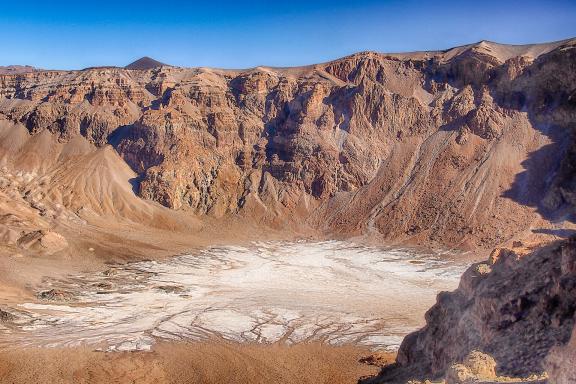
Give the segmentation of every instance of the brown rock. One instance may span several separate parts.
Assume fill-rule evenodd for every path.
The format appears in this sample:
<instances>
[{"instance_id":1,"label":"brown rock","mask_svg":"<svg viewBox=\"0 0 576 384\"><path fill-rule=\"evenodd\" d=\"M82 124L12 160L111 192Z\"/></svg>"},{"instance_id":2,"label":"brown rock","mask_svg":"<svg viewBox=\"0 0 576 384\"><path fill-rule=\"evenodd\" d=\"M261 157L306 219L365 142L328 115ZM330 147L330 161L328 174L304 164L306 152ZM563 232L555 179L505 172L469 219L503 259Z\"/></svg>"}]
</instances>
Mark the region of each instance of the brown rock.
<instances>
[{"instance_id":1,"label":"brown rock","mask_svg":"<svg viewBox=\"0 0 576 384\"><path fill-rule=\"evenodd\" d=\"M0 309L0 322L7 322L16 319L16 316L15 316L9 312Z\"/></svg>"},{"instance_id":2,"label":"brown rock","mask_svg":"<svg viewBox=\"0 0 576 384\"><path fill-rule=\"evenodd\" d=\"M479 276L476 264L463 275L459 289L453 292L439 294L436 305L426 313L427 325L421 330L406 337L399 350L397 360L398 366L382 374L381 381L386 382L386 377L394 377L404 372L419 372L428 377L438 377L445 374L455 378L468 375L492 375L497 363L499 374L524 377L544 370L546 357L554 346L568 342L574 325L573 317L576 310L576 271L568 266L573 265L576 254L576 240L570 240L558 245L550 245L536 250L518 259L513 254L504 261L500 260L491 266L491 273ZM553 368L564 358L560 348L548 364ZM448 369L452 364L463 361L466 369L460 367L449 374ZM490 354L490 358L475 352L469 352L482 349ZM565 374L563 370L557 370L559 377Z\"/></svg>"},{"instance_id":3,"label":"brown rock","mask_svg":"<svg viewBox=\"0 0 576 384\"><path fill-rule=\"evenodd\" d=\"M549 375L549 382L552 384L572 384L576 383L576 327L572 333L570 341L565 345L553 348L546 360L546 370Z\"/></svg>"},{"instance_id":4,"label":"brown rock","mask_svg":"<svg viewBox=\"0 0 576 384\"><path fill-rule=\"evenodd\" d=\"M37 296L39 299L49 301L71 301L73 298L73 294L69 292L61 290L53 289L52 289L45 291L41 291Z\"/></svg>"},{"instance_id":5,"label":"brown rock","mask_svg":"<svg viewBox=\"0 0 576 384\"><path fill-rule=\"evenodd\" d=\"M479 351L471 351L465 359L463 363L470 371L473 375L480 379L486 380L496 378L496 361L490 356Z\"/></svg>"},{"instance_id":6,"label":"brown rock","mask_svg":"<svg viewBox=\"0 0 576 384\"><path fill-rule=\"evenodd\" d=\"M63 236L55 232L42 230L30 232L18 238L17 244L20 248L27 249L33 249L51 254L62 250L68 247L68 243Z\"/></svg>"},{"instance_id":7,"label":"brown rock","mask_svg":"<svg viewBox=\"0 0 576 384\"><path fill-rule=\"evenodd\" d=\"M34 169L38 177L53 176L39 210L49 224L55 214L50 207L54 202L75 213L82 204L90 223L105 212L139 221L160 213L133 195L191 215L206 215L218 218L239 215L273 227L310 227L326 233L354 234L378 232L384 240L415 241L490 249L537 224L540 217L533 207L545 207L552 213L576 207L571 179L574 150L551 147L549 137L567 137L576 116L576 110L568 98L576 83L572 65L574 58L574 40L548 44L515 47L483 42L439 52L392 55L364 52L323 64L299 68L267 68L227 71L214 69L176 68L145 60L142 69L92 68L80 71L30 71L0 74L1 157L17 168ZM114 186L96 185L89 179L100 179L105 173ZM546 180L561 162L561 170L550 185ZM102 151L110 143L122 159ZM535 153L542 153L542 161L530 162ZM85 162L95 178L80 169ZM129 177L122 160L136 173ZM104 163L123 177L99 167ZM112 203L120 193L122 203ZM66 176L73 170L78 177Z\"/></svg>"}]
</instances>

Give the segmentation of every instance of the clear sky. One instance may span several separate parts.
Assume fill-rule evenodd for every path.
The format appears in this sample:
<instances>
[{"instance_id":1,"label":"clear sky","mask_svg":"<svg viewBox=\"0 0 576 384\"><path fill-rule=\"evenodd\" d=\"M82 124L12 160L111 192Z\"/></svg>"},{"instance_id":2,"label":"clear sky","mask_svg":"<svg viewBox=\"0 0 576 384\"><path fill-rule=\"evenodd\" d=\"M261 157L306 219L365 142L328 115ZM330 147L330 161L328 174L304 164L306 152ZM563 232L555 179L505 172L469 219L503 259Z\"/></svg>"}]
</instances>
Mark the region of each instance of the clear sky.
<instances>
[{"instance_id":1,"label":"clear sky","mask_svg":"<svg viewBox=\"0 0 576 384\"><path fill-rule=\"evenodd\" d=\"M385 52L442 49L486 39L498 42L516 44L558 40L576 36L576 0L520 1L493 0L473 1L412 1L335 0L329 1L185 1L157 0L153 1L89 0L65 1L1 0L0 5L0 65L27 64L50 69L78 69L90 66L109 65L123 66L142 56L149 56L166 63L182 66L205 66L229 68L245 68L259 65L290 66L322 62L359 51L370 50Z\"/></svg>"}]
</instances>

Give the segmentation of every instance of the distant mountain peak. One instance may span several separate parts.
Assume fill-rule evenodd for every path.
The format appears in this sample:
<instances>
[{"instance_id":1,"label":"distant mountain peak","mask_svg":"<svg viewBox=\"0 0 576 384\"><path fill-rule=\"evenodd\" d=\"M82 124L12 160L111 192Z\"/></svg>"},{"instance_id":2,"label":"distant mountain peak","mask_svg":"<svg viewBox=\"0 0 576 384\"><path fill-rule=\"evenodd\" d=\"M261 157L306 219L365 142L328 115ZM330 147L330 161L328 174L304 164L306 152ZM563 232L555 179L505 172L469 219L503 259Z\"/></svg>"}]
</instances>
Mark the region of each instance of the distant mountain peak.
<instances>
[{"instance_id":1,"label":"distant mountain peak","mask_svg":"<svg viewBox=\"0 0 576 384\"><path fill-rule=\"evenodd\" d=\"M126 66L125 65L125 69L136 70L147 70L163 66L167 66L167 64L158 61L149 57L145 56L133 62Z\"/></svg>"},{"instance_id":2,"label":"distant mountain peak","mask_svg":"<svg viewBox=\"0 0 576 384\"><path fill-rule=\"evenodd\" d=\"M27 65L11 65L7 66L0 66L0 74L19 74L33 72L38 70L37 68Z\"/></svg>"}]
</instances>

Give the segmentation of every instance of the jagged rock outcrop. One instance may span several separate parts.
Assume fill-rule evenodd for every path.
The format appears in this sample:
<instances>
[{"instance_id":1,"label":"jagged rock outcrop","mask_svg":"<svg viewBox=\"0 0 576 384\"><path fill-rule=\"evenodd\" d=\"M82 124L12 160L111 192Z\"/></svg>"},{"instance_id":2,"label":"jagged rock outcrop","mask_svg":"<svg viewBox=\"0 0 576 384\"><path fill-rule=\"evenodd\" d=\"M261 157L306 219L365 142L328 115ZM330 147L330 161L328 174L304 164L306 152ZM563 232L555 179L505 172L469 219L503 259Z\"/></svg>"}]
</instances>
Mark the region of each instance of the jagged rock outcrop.
<instances>
[{"instance_id":1,"label":"jagged rock outcrop","mask_svg":"<svg viewBox=\"0 0 576 384\"><path fill-rule=\"evenodd\" d=\"M547 374L542 374L538 375L534 374L526 377L516 377L498 376L496 373L497 363L490 355L477 351L471 351L468 355L461 363L452 364L447 371L445 384L476 384L511 383L521 383L542 384L546 383Z\"/></svg>"},{"instance_id":2,"label":"jagged rock outcrop","mask_svg":"<svg viewBox=\"0 0 576 384\"><path fill-rule=\"evenodd\" d=\"M448 244L463 247L488 247L505 242L520 232L546 225L533 208L570 219L573 209L572 186L550 176L571 171L570 153L576 110L574 102L576 49L574 39L556 43L528 46L508 46L485 42L444 51L393 55L364 52L324 64L286 69L260 67L244 71L179 68L154 64L133 69L95 68L78 71L39 71L17 74L0 74L0 118L8 127L1 139L8 144L25 126L30 141L53 145L47 134L64 146L82 136L92 147L112 146L136 173L132 187L140 197L192 215L226 216L241 215L270 226L303 226L323 232L351 234L378 232L387 240ZM39 175L62 164L58 158L36 163L10 158L10 143L0 155L7 166Z\"/></svg>"},{"instance_id":3,"label":"jagged rock outcrop","mask_svg":"<svg viewBox=\"0 0 576 384\"><path fill-rule=\"evenodd\" d=\"M494 357L498 367L497 374L508 376L526 376L544 371L546 367L546 359L552 348L566 344L572 332L576 307L576 238L557 244L553 244L524 253L519 250L506 249L495 252L491 258L494 264L484 263L475 264L466 271L457 290L439 294L436 304L426 314L426 327L405 337L399 351L396 364L386 368L374 382L395 382L401 378L439 378L444 376L451 364L461 361L473 350L480 350ZM561 347L555 353L548 366L568 361L570 357L563 357ZM562 368L551 371L553 377L563 377Z\"/></svg>"},{"instance_id":4,"label":"jagged rock outcrop","mask_svg":"<svg viewBox=\"0 0 576 384\"><path fill-rule=\"evenodd\" d=\"M51 254L62 250L68 247L68 243L62 235L52 231L39 230L22 235L17 241L18 246L24 249L35 249L40 252Z\"/></svg>"}]
</instances>

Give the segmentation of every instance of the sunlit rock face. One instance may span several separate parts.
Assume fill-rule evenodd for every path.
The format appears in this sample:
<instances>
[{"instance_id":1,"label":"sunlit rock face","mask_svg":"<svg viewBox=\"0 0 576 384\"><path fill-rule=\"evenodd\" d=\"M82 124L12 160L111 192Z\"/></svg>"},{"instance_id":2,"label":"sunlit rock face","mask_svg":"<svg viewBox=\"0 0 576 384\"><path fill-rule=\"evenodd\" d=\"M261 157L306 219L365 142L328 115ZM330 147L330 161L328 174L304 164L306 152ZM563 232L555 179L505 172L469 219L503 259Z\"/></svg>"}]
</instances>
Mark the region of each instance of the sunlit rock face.
<instances>
[{"instance_id":1,"label":"sunlit rock face","mask_svg":"<svg viewBox=\"0 0 576 384\"><path fill-rule=\"evenodd\" d=\"M464 267L443 261L436 255L416 253L408 250L371 248L344 242L259 243L246 247L218 247L160 262L142 262L112 268L100 274L76 276L63 280L50 282L40 294L38 302L25 304L13 309L18 318L12 321L13 328L4 330L7 342L25 345L54 346L88 344L112 350L149 349L155 339L203 339L214 337L243 341L296 343L302 341L319 340L334 344L350 343L379 348L396 348L404 335L421 325L424 312L433 302L438 291L456 288L458 277Z\"/></svg>"},{"instance_id":2,"label":"sunlit rock face","mask_svg":"<svg viewBox=\"0 0 576 384\"><path fill-rule=\"evenodd\" d=\"M144 66L139 69L93 68L81 71L36 71L17 74L0 74L0 126L10 127L0 133L0 157L18 169L37 152L42 160L35 168L60 169L63 157L48 157L57 147L82 137L92 149L110 144L136 174L132 179L134 190L140 197L192 215L216 217L239 215L275 228L308 227L330 233L356 234L376 230L387 240L406 240L474 248L490 248L521 232L542 226L535 208L567 217L574 208L573 186L563 175L572 174L569 150L576 114L575 39L556 43L519 46L483 42L442 51L399 54L359 53L327 63L297 68L257 68L245 70ZM78 196L88 205L91 197L78 190ZM25 130L14 139L15 126ZM25 160L13 154L25 149ZM73 159L79 164L87 160L81 157ZM558 176L553 177L565 157Z\"/></svg>"}]
</instances>

